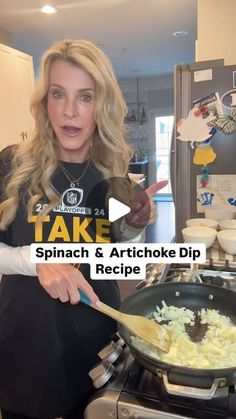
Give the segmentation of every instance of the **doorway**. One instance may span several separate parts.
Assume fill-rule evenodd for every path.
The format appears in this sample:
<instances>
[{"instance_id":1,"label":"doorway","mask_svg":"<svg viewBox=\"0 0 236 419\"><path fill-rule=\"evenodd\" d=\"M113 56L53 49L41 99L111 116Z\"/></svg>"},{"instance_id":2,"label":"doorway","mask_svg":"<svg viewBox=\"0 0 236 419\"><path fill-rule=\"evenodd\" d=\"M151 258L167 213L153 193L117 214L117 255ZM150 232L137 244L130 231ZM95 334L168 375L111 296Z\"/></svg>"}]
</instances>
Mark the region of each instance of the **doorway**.
<instances>
[{"instance_id":1,"label":"doorway","mask_svg":"<svg viewBox=\"0 0 236 419\"><path fill-rule=\"evenodd\" d=\"M171 142L173 130L174 116L172 115L168 115L164 116L155 116L155 147L156 153L155 157L156 163L156 177L155 182L164 179L168 179L168 183L166 187L161 190L157 192L157 196L161 197L165 200L172 200L172 194L170 178L170 156Z\"/></svg>"},{"instance_id":2,"label":"doorway","mask_svg":"<svg viewBox=\"0 0 236 419\"><path fill-rule=\"evenodd\" d=\"M174 121L173 110L168 108L164 109L153 109L148 112L149 128L149 166L149 185L163 179L168 179L168 185L157 193L154 198L154 200L172 202L173 200L170 178L170 160L171 144L173 132Z\"/></svg>"}]
</instances>

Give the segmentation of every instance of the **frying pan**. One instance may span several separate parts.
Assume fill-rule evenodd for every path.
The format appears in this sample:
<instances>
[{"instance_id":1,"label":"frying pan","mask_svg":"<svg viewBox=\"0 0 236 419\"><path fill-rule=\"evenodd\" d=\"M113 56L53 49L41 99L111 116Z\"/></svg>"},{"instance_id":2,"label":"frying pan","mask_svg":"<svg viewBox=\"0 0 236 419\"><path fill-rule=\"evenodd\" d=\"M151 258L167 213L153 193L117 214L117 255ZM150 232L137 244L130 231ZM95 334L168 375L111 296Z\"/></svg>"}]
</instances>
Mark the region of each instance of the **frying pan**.
<instances>
[{"instance_id":1,"label":"frying pan","mask_svg":"<svg viewBox=\"0 0 236 419\"><path fill-rule=\"evenodd\" d=\"M135 314L147 316L154 312L157 305L161 307L163 299L167 305L173 305L179 307L185 307L195 311L205 308L219 310L219 313L230 317L232 321L236 324L236 293L228 289L212 285L197 283L175 282L177 283L167 283L155 285L145 288L126 298L121 304L120 311L130 314ZM214 395L218 387L224 387L236 384L236 353L235 356L235 368L207 369L195 369L176 365L164 362L153 358L143 351L136 348L132 343L129 331L119 324L118 328L121 336L129 346L132 354L143 367L162 378L167 392L173 394L183 396L188 396L201 399L211 399Z\"/></svg>"}]
</instances>

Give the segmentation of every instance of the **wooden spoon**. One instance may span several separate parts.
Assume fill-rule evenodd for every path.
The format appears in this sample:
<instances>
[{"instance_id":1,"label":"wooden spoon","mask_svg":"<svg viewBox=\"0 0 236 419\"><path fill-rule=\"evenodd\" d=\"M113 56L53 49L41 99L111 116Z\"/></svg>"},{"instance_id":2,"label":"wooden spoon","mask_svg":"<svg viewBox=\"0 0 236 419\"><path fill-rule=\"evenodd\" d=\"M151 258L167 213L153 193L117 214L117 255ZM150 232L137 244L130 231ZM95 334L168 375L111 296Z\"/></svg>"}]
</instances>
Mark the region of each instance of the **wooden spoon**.
<instances>
[{"instance_id":1,"label":"wooden spoon","mask_svg":"<svg viewBox=\"0 0 236 419\"><path fill-rule=\"evenodd\" d=\"M169 352L170 342L171 340L170 333L165 327L158 324L154 321L142 316L126 314L116 310L109 306L101 302L99 306L92 304L87 295L80 291L80 300L84 303L108 316L114 319L125 327L128 328L131 333L132 334L142 339L158 348L165 352Z\"/></svg>"}]
</instances>

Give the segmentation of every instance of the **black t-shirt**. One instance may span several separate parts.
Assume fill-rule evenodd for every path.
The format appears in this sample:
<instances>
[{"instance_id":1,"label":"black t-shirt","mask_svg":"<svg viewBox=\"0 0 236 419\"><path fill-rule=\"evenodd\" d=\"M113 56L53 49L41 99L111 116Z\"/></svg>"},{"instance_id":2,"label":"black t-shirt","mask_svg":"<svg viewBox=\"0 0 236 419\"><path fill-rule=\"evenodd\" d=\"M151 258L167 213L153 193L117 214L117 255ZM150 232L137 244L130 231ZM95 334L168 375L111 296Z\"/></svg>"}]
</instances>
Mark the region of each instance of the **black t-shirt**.
<instances>
[{"instance_id":1,"label":"black t-shirt","mask_svg":"<svg viewBox=\"0 0 236 419\"><path fill-rule=\"evenodd\" d=\"M110 339L111 334L116 330L116 323L106 316L81 303L74 306L52 299L39 283L38 278L20 275L3 275L0 288L0 407L30 416L60 417L71 409L93 389L88 372L99 360L97 353ZM61 197L60 204L46 216L40 226L36 228L35 220L37 213L48 203L46 198L36 205L33 216L28 219L25 205L26 197L22 198L15 218L6 231L0 231L0 241L14 247L43 242L85 243L108 242L113 241L110 223L107 218L104 183L100 184L101 175L91 162L85 175L80 182L79 187L71 187L67 178L59 167L52 180L52 185ZM115 281L94 281L89 278L89 265L82 265L81 270L102 301L116 308L120 305L119 291ZM4 198L4 180L11 167L12 146L0 152L0 195ZM86 163L77 164L62 162L73 178L77 178L83 173ZM97 187L91 198L91 192L96 184L102 185Z\"/></svg>"}]
</instances>

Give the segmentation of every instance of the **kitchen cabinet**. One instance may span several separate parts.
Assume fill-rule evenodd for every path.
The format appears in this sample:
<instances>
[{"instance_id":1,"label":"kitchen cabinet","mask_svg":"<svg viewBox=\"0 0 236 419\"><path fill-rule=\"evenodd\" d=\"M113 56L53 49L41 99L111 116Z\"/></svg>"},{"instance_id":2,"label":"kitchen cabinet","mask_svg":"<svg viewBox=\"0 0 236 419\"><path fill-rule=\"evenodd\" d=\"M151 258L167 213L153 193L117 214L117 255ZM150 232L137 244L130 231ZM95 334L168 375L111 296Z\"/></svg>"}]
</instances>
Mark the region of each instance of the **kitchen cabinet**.
<instances>
[{"instance_id":1,"label":"kitchen cabinet","mask_svg":"<svg viewBox=\"0 0 236 419\"><path fill-rule=\"evenodd\" d=\"M26 141L29 137L33 129L34 121L29 109L30 105L30 102L34 87L34 79L33 60L31 56L2 44L0 44L0 121L0 150L8 145Z\"/></svg>"}]
</instances>

